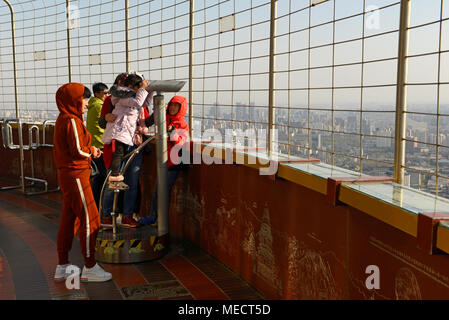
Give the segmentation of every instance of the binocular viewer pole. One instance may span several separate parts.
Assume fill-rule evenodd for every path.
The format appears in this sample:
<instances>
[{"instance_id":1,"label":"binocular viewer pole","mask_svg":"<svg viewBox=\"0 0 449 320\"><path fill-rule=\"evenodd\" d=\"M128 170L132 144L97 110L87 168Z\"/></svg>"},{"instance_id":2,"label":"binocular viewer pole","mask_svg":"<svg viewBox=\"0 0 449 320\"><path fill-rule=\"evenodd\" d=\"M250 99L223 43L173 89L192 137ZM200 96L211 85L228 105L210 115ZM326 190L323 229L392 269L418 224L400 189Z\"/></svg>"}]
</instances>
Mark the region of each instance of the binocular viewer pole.
<instances>
[{"instance_id":1,"label":"binocular viewer pole","mask_svg":"<svg viewBox=\"0 0 449 320\"><path fill-rule=\"evenodd\" d=\"M158 235L161 236L167 234L169 225L168 218L168 188L167 184L168 176L168 163L167 140L168 135L166 128L166 111L164 105L164 96L159 93L153 97L154 103L154 117L156 129L155 135L156 137L156 151L157 173L157 181L156 185L157 191L157 209Z\"/></svg>"},{"instance_id":2,"label":"binocular viewer pole","mask_svg":"<svg viewBox=\"0 0 449 320\"><path fill-rule=\"evenodd\" d=\"M157 171L157 202L158 236L161 237L169 233L169 214L168 209L169 205L168 200L168 162L167 141L168 136L166 126L166 112L163 93L166 92L178 92L185 85L185 81L176 81L151 81L147 90L157 92L153 99L154 111L154 116L156 131L156 149Z\"/></svg>"}]
</instances>

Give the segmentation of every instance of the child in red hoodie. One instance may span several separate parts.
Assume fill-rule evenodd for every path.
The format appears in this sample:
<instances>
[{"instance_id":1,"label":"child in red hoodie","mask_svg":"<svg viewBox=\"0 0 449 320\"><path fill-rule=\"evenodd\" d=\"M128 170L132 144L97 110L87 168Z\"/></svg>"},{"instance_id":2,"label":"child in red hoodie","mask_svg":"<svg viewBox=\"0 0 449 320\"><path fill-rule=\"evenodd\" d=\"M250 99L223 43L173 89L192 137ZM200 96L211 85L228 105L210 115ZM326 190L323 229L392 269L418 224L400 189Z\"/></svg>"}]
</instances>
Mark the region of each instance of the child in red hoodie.
<instances>
[{"instance_id":1,"label":"child in red hoodie","mask_svg":"<svg viewBox=\"0 0 449 320\"><path fill-rule=\"evenodd\" d=\"M184 119L186 115L188 106L187 99L181 96L174 96L168 104L166 114L166 121L167 131L169 135L167 144L168 160L168 200L170 204L171 191L182 167L180 163L180 155L182 146L185 144L189 137L189 127L187 123ZM157 182L156 182L149 216L143 219L139 220L140 223L145 224L154 224L157 219Z\"/></svg>"},{"instance_id":2,"label":"child in red hoodie","mask_svg":"<svg viewBox=\"0 0 449 320\"><path fill-rule=\"evenodd\" d=\"M95 250L96 238L100 226L99 215L94 199L89 179L90 175L90 165L91 157L96 158L100 157L102 151L91 145L91 138L83 122L83 114L87 110L88 100L91 94L89 89L78 83L68 83L59 88L56 94L56 102L60 113L55 124L53 157L58 171L58 181L63 196L62 211L57 238L57 247L59 263L56 268L54 281L64 281L77 267L69 264L69 254L75 233L79 229L80 244L85 263L81 277L81 281L106 281L112 279L112 275L104 271L95 261Z\"/></svg>"}]
</instances>

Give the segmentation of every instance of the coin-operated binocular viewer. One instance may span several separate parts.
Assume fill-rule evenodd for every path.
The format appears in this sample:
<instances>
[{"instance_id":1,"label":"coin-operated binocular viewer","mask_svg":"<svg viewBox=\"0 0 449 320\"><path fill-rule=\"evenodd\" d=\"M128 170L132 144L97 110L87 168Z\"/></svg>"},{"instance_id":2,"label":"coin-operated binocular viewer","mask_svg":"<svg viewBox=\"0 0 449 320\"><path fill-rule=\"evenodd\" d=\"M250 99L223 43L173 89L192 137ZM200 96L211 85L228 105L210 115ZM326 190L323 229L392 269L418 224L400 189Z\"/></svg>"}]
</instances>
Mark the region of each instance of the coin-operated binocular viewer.
<instances>
[{"instance_id":1,"label":"coin-operated binocular viewer","mask_svg":"<svg viewBox=\"0 0 449 320\"><path fill-rule=\"evenodd\" d=\"M157 211L158 219L157 228L152 226L146 226L139 228L122 228L118 226L116 221L117 215L117 201L120 190L112 190L114 193L113 205L111 214L112 218L112 230L105 230L99 233L97 238L96 253L97 260L109 263L132 263L156 259L161 257L168 251L169 235L168 188L168 163L167 142L168 136L166 128L166 112L163 93L170 92L177 92L181 90L185 84L185 81L165 81L159 80L155 81L151 81L146 90L156 92L153 98L155 131L154 137L150 137L143 142L137 149L125 156L126 163L120 173L124 175L129 165L137 154L142 151L146 144L156 138L157 182ZM106 179L100 196L99 211L102 212L102 202L105 189L110 173Z\"/></svg>"}]
</instances>

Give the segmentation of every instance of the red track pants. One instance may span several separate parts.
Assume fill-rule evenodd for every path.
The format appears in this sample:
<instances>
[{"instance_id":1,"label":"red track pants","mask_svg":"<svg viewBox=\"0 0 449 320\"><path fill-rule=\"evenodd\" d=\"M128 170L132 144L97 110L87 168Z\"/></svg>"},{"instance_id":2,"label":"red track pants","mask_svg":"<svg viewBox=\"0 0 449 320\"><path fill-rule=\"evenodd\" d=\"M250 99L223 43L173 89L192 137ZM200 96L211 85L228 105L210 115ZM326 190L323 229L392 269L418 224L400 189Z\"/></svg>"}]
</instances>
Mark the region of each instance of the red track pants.
<instances>
[{"instance_id":1,"label":"red track pants","mask_svg":"<svg viewBox=\"0 0 449 320\"><path fill-rule=\"evenodd\" d=\"M92 192L89 179L90 175L90 170L78 170L60 169L58 172L58 180L63 196L62 213L57 238L57 247L59 260L59 264L69 264L69 252L71 249L74 236L78 229L81 248L86 267L91 268L96 264L95 255L95 249L96 239L100 225L100 220L99 215Z\"/></svg>"}]
</instances>

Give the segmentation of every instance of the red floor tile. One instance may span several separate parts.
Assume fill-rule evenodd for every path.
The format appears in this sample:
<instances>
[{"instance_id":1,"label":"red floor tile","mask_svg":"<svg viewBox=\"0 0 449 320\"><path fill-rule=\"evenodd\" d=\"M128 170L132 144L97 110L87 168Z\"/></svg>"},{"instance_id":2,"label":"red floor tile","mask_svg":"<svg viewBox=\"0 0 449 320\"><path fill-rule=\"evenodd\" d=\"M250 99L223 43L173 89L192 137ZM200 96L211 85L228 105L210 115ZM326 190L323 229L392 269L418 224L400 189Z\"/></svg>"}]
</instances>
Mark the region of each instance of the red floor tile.
<instances>
[{"instance_id":1,"label":"red floor tile","mask_svg":"<svg viewBox=\"0 0 449 320\"><path fill-rule=\"evenodd\" d=\"M53 279L56 266L58 261L56 245L42 232L18 217L1 208L0 209L0 222L2 223L21 237L28 245L33 252L42 270L46 277L50 294L54 296L74 292L65 287L65 282L56 283ZM83 290L81 283L81 290Z\"/></svg>"},{"instance_id":2,"label":"red floor tile","mask_svg":"<svg viewBox=\"0 0 449 320\"><path fill-rule=\"evenodd\" d=\"M102 265L106 271L110 272L113 276L113 280L117 285L118 287L122 287L138 285L143 284L149 284L146 280L134 266L129 264L108 264L104 263Z\"/></svg>"},{"instance_id":3,"label":"red floor tile","mask_svg":"<svg viewBox=\"0 0 449 320\"><path fill-rule=\"evenodd\" d=\"M1 200L5 200L22 207L42 214L55 213L60 213L60 211L37 203L33 201L28 200L20 195L16 195L11 193L4 192L0 192L0 198Z\"/></svg>"},{"instance_id":4,"label":"red floor tile","mask_svg":"<svg viewBox=\"0 0 449 320\"><path fill-rule=\"evenodd\" d=\"M62 204L62 194L59 192L52 192L54 193L49 193L38 195L41 197L43 197L54 201L59 202Z\"/></svg>"},{"instance_id":5,"label":"red floor tile","mask_svg":"<svg viewBox=\"0 0 449 320\"><path fill-rule=\"evenodd\" d=\"M182 284L193 296L195 299L214 300L229 300L228 296L216 285L198 269L186 259L183 257L172 257L174 258L163 259L160 263L166 267Z\"/></svg>"},{"instance_id":6,"label":"red floor tile","mask_svg":"<svg viewBox=\"0 0 449 320\"><path fill-rule=\"evenodd\" d=\"M84 299L88 297L92 299L108 299L112 295L116 299L123 299L123 290L127 287L150 285L154 282L170 279L179 281L178 286L182 285L188 292L183 295L172 299L227 299L231 297L235 299L238 295L232 295L225 289L220 288L223 284L223 276L205 262L201 265L183 255L160 260L157 264L102 264L105 269L113 274L114 280L106 283L97 283L81 284L81 290L77 291L65 289L65 283L54 283L53 278L57 260L56 243L47 234L39 230L40 224L29 224L26 217L39 213L50 219L58 219L60 212L55 205L46 199L50 199L58 203L63 199L60 193L51 193L30 199L16 192L2 192L0 196L0 202L9 203L24 208L24 219L5 209L0 208L0 222L24 240L34 254L36 261L31 263L39 265L47 280L47 286L44 281L40 285L45 290L49 289L52 299ZM15 298L13 271L9 267L5 257L0 250L0 300ZM236 281L235 286L247 287L246 283ZM162 297L148 297L143 300L156 300ZM198 250L198 256L207 255L204 251ZM45 204L39 202L38 197L46 198L42 199ZM18 294L20 288L16 286ZM48 225L43 224L47 229Z\"/></svg>"},{"instance_id":7,"label":"red floor tile","mask_svg":"<svg viewBox=\"0 0 449 320\"><path fill-rule=\"evenodd\" d=\"M5 257L0 257L0 300L14 300L15 298L15 292L14 285L11 272L10 271L9 266Z\"/></svg>"},{"instance_id":8,"label":"red floor tile","mask_svg":"<svg viewBox=\"0 0 449 320\"><path fill-rule=\"evenodd\" d=\"M12 183L5 181L2 180L0 183L0 188L3 187L7 187L14 186L18 184L18 181L17 184Z\"/></svg>"}]
</instances>

